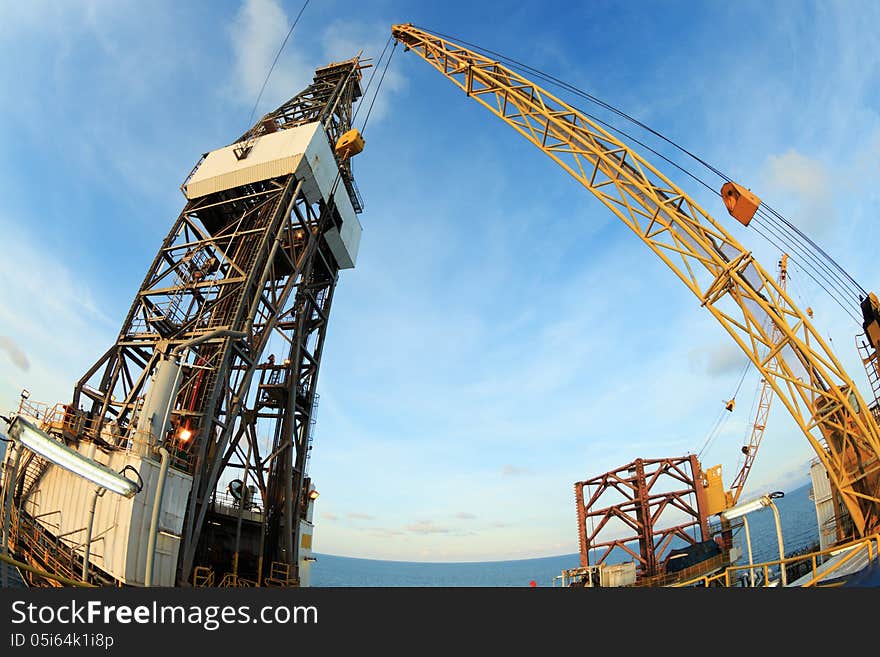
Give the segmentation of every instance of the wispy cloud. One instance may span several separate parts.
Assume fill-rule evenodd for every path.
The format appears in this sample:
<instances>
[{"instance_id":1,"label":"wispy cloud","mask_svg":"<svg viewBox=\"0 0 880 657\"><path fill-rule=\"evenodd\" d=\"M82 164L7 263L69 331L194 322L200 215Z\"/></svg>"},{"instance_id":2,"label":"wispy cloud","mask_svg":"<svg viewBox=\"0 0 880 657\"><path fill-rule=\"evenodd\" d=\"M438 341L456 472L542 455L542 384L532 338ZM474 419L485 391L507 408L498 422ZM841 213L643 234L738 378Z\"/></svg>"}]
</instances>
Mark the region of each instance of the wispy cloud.
<instances>
[{"instance_id":1,"label":"wispy cloud","mask_svg":"<svg viewBox=\"0 0 880 657\"><path fill-rule=\"evenodd\" d=\"M532 470L524 467L515 466L511 464L506 464L502 466L501 472L502 476L508 477L512 477L529 475L534 474Z\"/></svg>"},{"instance_id":2,"label":"wispy cloud","mask_svg":"<svg viewBox=\"0 0 880 657\"><path fill-rule=\"evenodd\" d=\"M833 202L832 177L822 161L808 156L790 148L782 154L769 156L766 163L766 181L769 186L776 189L780 198L788 200L789 214L797 219L799 227L812 235L820 235L831 231L838 220Z\"/></svg>"},{"instance_id":3,"label":"wispy cloud","mask_svg":"<svg viewBox=\"0 0 880 657\"><path fill-rule=\"evenodd\" d=\"M18 367L19 373L0 367L0 395L15 400L21 387L28 387L39 401L69 400L74 383L111 343L119 322L109 317L102 308L82 276L65 265L63 254L45 246L37 246L24 231L0 219L0 243L16 245L15 249L0 261L0 320L6 334L0 346Z\"/></svg>"},{"instance_id":4,"label":"wispy cloud","mask_svg":"<svg viewBox=\"0 0 880 657\"><path fill-rule=\"evenodd\" d=\"M22 371L26 371L30 368L30 364L26 355L15 342L12 338L5 336L0 336L0 350L6 353L12 363Z\"/></svg>"},{"instance_id":5,"label":"wispy cloud","mask_svg":"<svg viewBox=\"0 0 880 657\"><path fill-rule=\"evenodd\" d=\"M476 519L477 516L471 513L467 512L459 512L455 514L455 518L463 520L471 520Z\"/></svg>"},{"instance_id":6,"label":"wispy cloud","mask_svg":"<svg viewBox=\"0 0 880 657\"><path fill-rule=\"evenodd\" d=\"M337 522L339 520L339 516L333 513L327 512L322 512L321 517L326 520L333 522Z\"/></svg>"},{"instance_id":7,"label":"wispy cloud","mask_svg":"<svg viewBox=\"0 0 880 657\"><path fill-rule=\"evenodd\" d=\"M691 367L700 371L712 378L723 376L742 371L747 359L744 353L736 344L728 343L718 343L697 348L690 350L689 357Z\"/></svg>"},{"instance_id":8,"label":"wispy cloud","mask_svg":"<svg viewBox=\"0 0 880 657\"><path fill-rule=\"evenodd\" d=\"M397 529L381 528L369 528L369 534L375 537L383 539L388 539L402 536L406 533Z\"/></svg>"},{"instance_id":9,"label":"wispy cloud","mask_svg":"<svg viewBox=\"0 0 880 657\"><path fill-rule=\"evenodd\" d=\"M277 0L244 0L229 30L234 56L231 83L228 92L230 98L249 107L253 106L291 25L291 19ZM269 79L259 105L257 117L307 85L311 77L311 67L306 61L301 49L292 46L298 39L297 32L303 28L301 22L293 32Z\"/></svg>"},{"instance_id":10,"label":"wispy cloud","mask_svg":"<svg viewBox=\"0 0 880 657\"><path fill-rule=\"evenodd\" d=\"M336 61L348 59L363 51L363 57L371 57L374 68L380 65L379 58L390 35L390 21L368 21L337 19L327 26L323 33L324 54L329 61ZM388 46L385 60L381 63L381 67L365 71L364 87L372 75L373 83L367 97L360 99L360 103L370 103L374 94L379 90L370 115L370 123L374 125L387 116L394 96L406 88L407 82L395 61L400 55L402 48L398 47L394 56L391 55L394 43ZM367 107L359 116L359 121L366 117ZM393 58L386 71L387 57Z\"/></svg>"},{"instance_id":11,"label":"wispy cloud","mask_svg":"<svg viewBox=\"0 0 880 657\"><path fill-rule=\"evenodd\" d=\"M374 519L374 516L365 513L357 512L350 512L345 515L350 519L369 520Z\"/></svg>"},{"instance_id":12,"label":"wispy cloud","mask_svg":"<svg viewBox=\"0 0 880 657\"><path fill-rule=\"evenodd\" d=\"M409 532L417 534L445 534L451 531L449 528L438 526L433 521L427 520L422 520L405 526L404 529Z\"/></svg>"}]
</instances>

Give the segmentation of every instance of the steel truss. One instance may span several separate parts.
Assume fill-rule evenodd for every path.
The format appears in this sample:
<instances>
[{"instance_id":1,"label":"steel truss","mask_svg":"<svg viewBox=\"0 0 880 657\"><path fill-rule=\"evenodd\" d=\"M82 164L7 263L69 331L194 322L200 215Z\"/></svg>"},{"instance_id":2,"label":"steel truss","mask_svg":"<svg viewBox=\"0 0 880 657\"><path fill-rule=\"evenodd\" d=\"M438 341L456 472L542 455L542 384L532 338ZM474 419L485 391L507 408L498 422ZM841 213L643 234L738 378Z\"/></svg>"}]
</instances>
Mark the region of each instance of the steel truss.
<instances>
[{"instance_id":1,"label":"steel truss","mask_svg":"<svg viewBox=\"0 0 880 657\"><path fill-rule=\"evenodd\" d=\"M810 321L772 277L733 236L690 197L630 147L574 107L499 62L408 24L392 26L392 35L472 98L548 156L595 196L645 243L675 274L722 326L750 359L794 419L827 470L835 488L839 491L860 535L868 535L880 527L880 428L848 374Z\"/></svg>"},{"instance_id":2,"label":"steel truss","mask_svg":"<svg viewBox=\"0 0 880 657\"><path fill-rule=\"evenodd\" d=\"M652 577L661 573L664 558L672 547L671 542L676 536L691 545L710 538L702 480L702 470L695 455L682 457L647 460L640 459L591 479L575 483L580 559L581 567L603 564L615 548L625 551L636 561L640 578ZM680 521L663 527L665 518L675 515ZM637 539L640 552L635 552L629 545ZM614 504L608 504L609 498L617 500ZM613 533L617 538L603 538ZM597 554L591 562L590 552Z\"/></svg>"},{"instance_id":3,"label":"steel truss","mask_svg":"<svg viewBox=\"0 0 880 657\"><path fill-rule=\"evenodd\" d=\"M295 583L299 544L299 522L316 399L316 384L339 267L323 235L341 220L334 204L306 199L304 181L290 174L189 200L178 217L149 268L125 320L116 342L77 383L71 407L85 412L85 425L80 437L100 443L106 449L130 448L138 439L135 430L137 416L151 372L160 359L181 343L221 330L244 332L244 337L216 336L185 349L183 372L171 419L176 432L165 439L177 467L193 474L193 486L187 507L178 566L178 584L191 583L194 566L215 566L204 528L223 473L244 471L245 483L254 482L260 493L264 538L259 562L288 564L289 583ZM317 70L312 85L260 121L237 142L243 150L259 135L321 120L332 146L337 136L351 127L352 103L360 97L361 62L357 58ZM261 361L270 340L284 345L284 359ZM348 160L339 166L339 180L356 192ZM261 447L260 436L271 441Z\"/></svg>"}]
</instances>

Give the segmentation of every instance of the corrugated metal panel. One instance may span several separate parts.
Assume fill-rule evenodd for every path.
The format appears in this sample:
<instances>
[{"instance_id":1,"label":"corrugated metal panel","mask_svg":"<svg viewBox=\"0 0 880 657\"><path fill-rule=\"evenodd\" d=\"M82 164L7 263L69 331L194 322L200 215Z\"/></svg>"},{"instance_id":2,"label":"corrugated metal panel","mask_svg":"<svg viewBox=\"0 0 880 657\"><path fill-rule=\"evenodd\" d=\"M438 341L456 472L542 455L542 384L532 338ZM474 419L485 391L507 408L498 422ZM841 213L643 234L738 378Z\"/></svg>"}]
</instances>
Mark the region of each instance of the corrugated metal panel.
<instances>
[{"instance_id":1,"label":"corrugated metal panel","mask_svg":"<svg viewBox=\"0 0 880 657\"><path fill-rule=\"evenodd\" d=\"M186 188L187 195L190 199L256 182L270 179L290 174L295 172L302 156L296 155L233 170L207 179L189 183Z\"/></svg>"},{"instance_id":2,"label":"corrugated metal panel","mask_svg":"<svg viewBox=\"0 0 880 657\"><path fill-rule=\"evenodd\" d=\"M816 508L817 522L819 530L820 549L828 549L836 540L836 524L834 510L833 500L830 498L820 502L816 501Z\"/></svg>"},{"instance_id":3,"label":"corrugated metal panel","mask_svg":"<svg viewBox=\"0 0 880 657\"><path fill-rule=\"evenodd\" d=\"M192 199L211 193L258 181L289 174L295 172L308 147L317 133L324 134L323 128L316 122L262 136L255 140L246 158L239 160L235 154L236 144L213 151L207 155L186 183L184 188L187 198Z\"/></svg>"},{"instance_id":4,"label":"corrugated metal panel","mask_svg":"<svg viewBox=\"0 0 880 657\"><path fill-rule=\"evenodd\" d=\"M129 499L107 492L98 499L95 509L90 562L127 584L143 584L145 578L146 548L159 464L129 452L90 453L90 445L83 445L80 451L119 472L128 464L138 470L144 482L144 490ZM27 508L47 530L56 535L68 534L60 539L81 553L86 534L90 506L96 487L93 483L56 466L49 466L36 490L30 494ZM186 500L191 486L191 476L172 469L168 473L163 509L160 519L160 529L177 535L182 531ZM168 551L166 561L173 561L173 567L162 566L156 573L155 584L172 586L177 558L175 540L161 539L162 549Z\"/></svg>"},{"instance_id":5,"label":"corrugated metal panel","mask_svg":"<svg viewBox=\"0 0 880 657\"><path fill-rule=\"evenodd\" d=\"M810 471L813 489L814 498L817 502L831 498L831 484L827 472L822 463L818 461L812 464Z\"/></svg>"}]
</instances>

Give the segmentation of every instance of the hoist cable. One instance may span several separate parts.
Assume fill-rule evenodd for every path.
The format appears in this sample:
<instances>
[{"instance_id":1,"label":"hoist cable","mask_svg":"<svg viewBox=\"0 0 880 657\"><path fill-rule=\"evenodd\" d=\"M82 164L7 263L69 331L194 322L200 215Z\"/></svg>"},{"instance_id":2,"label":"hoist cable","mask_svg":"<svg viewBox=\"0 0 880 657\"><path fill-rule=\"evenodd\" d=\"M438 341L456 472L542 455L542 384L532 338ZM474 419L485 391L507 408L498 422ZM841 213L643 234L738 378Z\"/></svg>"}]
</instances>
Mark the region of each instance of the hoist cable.
<instances>
[{"instance_id":1,"label":"hoist cable","mask_svg":"<svg viewBox=\"0 0 880 657\"><path fill-rule=\"evenodd\" d=\"M264 92L270 77L285 46L299 20L310 1L306 0L305 1L282 42L268 71L249 117L247 127L250 130L254 116L262 96Z\"/></svg>"},{"instance_id":2,"label":"hoist cable","mask_svg":"<svg viewBox=\"0 0 880 657\"><path fill-rule=\"evenodd\" d=\"M387 50L393 39L393 36L389 36L379 57L375 64L362 94L364 98L368 95L370 89L376 72L385 56ZM364 103L359 103L351 120L351 124L353 125L361 108Z\"/></svg>"},{"instance_id":3,"label":"hoist cable","mask_svg":"<svg viewBox=\"0 0 880 657\"><path fill-rule=\"evenodd\" d=\"M766 203L762 203L758 211L765 219L765 231L775 227L776 238L784 245L781 251L801 251L802 266L815 270L815 275L810 276L815 280L821 276L829 286L845 296L857 297L866 295L865 290L825 251L787 219ZM554 76L496 51L479 46L454 36L437 32L432 33L468 47L481 54L490 55L506 63L519 72L526 73L587 100L629 121L652 134L694 160L725 181L732 181L731 177L673 140L609 103ZM585 111L585 116L638 144L716 194L716 190L698 176L646 144L613 125ZM822 289L831 296L836 296L822 284ZM823 276L819 270L824 270L829 276ZM756 230L761 235L767 239L763 231ZM772 241L775 246L779 247L778 242Z\"/></svg>"},{"instance_id":4,"label":"hoist cable","mask_svg":"<svg viewBox=\"0 0 880 657\"><path fill-rule=\"evenodd\" d=\"M545 81L549 82L572 93L588 100L628 120L663 140L700 163L717 175L729 182L731 178L707 162L657 131L607 102L541 70L523 63L497 52L449 35L419 27L440 37L452 40L467 46L482 54L489 54L509 63L526 71Z\"/></svg>"},{"instance_id":5,"label":"hoist cable","mask_svg":"<svg viewBox=\"0 0 880 657\"><path fill-rule=\"evenodd\" d=\"M726 422L724 414L732 415L732 410L729 410L725 407L720 413L697 455L700 457L711 444L717 436L723 426ZM735 400L740 390L746 376L752 364L751 360L747 359L732 397L731 401Z\"/></svg>"},{"instance_id":6,"label":"hoist cable","mask_svg":"<svg viewBox=\"0 0 880 657\"><path fill-rule=\"evenodd\" d=\"M379 79L378 84L368 109L361 131L362 135L364 133L376 100L384 80L398 43L396 40L392 49L387 59L381 76Z\"/></svg>"}]
</instances>

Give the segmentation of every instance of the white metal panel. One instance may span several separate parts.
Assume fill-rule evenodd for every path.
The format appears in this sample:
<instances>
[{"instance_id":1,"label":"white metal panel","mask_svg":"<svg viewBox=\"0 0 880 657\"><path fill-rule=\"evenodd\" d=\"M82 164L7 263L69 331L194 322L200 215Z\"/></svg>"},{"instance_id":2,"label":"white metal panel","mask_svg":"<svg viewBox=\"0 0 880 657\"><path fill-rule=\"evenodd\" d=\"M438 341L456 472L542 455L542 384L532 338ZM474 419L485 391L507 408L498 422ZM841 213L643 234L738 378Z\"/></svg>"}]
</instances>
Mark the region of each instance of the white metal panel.
<instances>
[{"instance_id":1,"label":"white metal panel","mask_svg":"<svg viewBox=\"0 0 880 657\"><path fill-rule=\"evenodd\" d=\"M190 476L176 470L169 469L166 477L164 493L159 517L156 560L154 567L153 586L170 586L174 584L179 542L164 534L178 536L182 533L185 507L192 481ZM141 585L145 584L146 574L147 547L160 463L144 459L141 474L145 482L144 490L149 492L133 508L130 533L128 539L128 558L126 562L125 581L130 584ZM167 564L173 559L173 568ZM165 557L159 558L164 549Z\"/></svg>"},{"instance_id":2,"label":"white metal panel","mask_svg":"<svg viewBox=\"0 0 880 657\"><path fill-rule=\"evenodd\" d=\"M831 483L824 465L817 459L811 463L810 472L813 492L812 490L818 525L820 549L827 549L836 542L836 523Z\"/></svg>"},{"instance_id":3,"label":"white metal panel","mask_svg":"<svg viewBox=\"0 0 880 657\"><path fill-rule=\"evenodd\" d=\"M608 565L603 564L600 570L600 584L604 587L630 586L636 582L636 566L635 562L624 562L624 563Z\"/></svg>"},{"instance_id":4,"label":"white metal panel","mask_svg":"<svg viewBox=\"0 0 880 657\"><path fill-rule=\"evenodd\" d=\"M309 588L310 584L311 567L313 554L312 545L314 527L312 522L301 519L300 524L299 572L300 586Z\"/></svg>"},{"instance_id":5,"label":"white metal panel","mask_svg":"<svg viewBox=\"0 0 880 657\"><path fill-rule=\"evenodd\" d=\"M54 465L49 466L37 487L30 495L34 514L41 516L36 520L54 535L63 535L61 541L82 554L91 503L97 488L95 484ZM133 498L125 498L108 491L97 500L92 535L91 561L100 567L116 575L125 560L124 540L120 546L120 538L127 534L132 502ZM123 455L119 453L109 456L99 451L97 461L118 470L125 466Z\"/></svg>"},{"instance_id":6,"label":"white metal panel","mask_svg":"<svg viewBox=\"0 0 880 657\"><path fill-rule=\"evenodd\" d=\"M818 502L831 498L832 493L830 480L826 470L821 462L817 461L811 465L810 472L812 483L814 499Z\"/></svg>"},{"instance_id":7,"label":"white metal panel","mask_svg":"<svg viewBox=\"0 0 880 657\"><path fill-rule=\"evenodd\" d=\"M323 200L328 200L335 183L336 189L333 198L342 221L341 228L333 227L324 236L341 269L354 268L356 261L362 229L344 184L338 180L338 166L325 131L322 129L315 132L297 171L297 177L304 179L313 179L317 184L317 190L304 187L308 199L313 202L318 200L313 194L318 190ZM303 169L308 166L308 172Z\"/></svg>"},{"instance_id":8,"label":"white metal panel","mask_svg":"<svg viewBox=\"0 0 880 657\"><path fill-rule=\"evenodd\" d=\"M834 509L833 500L830 498L816 503L816 512L819 531L820 549L827 549L836 542L836 523Z\"/></svg>"},{"instance_id":9,"label":"white metal panel","mask_svg":"<svg viewBox=\"0 0 880 657\"><path fill-rule=\"evenodd\" d=\"M115 452L108 454L98 450L92 458L119 472L128 464L138 470L144 482L144 490L129 499L108 491L97 499L93 526L90 562L127 584L143 584L145 577L146 549L159 463L128 452ZM62 535L61 540L82 555L89 512L96 486L85 479L51 464L30 496L25 507L43 527L56 536ZM178 536L182 530L186 500L193 481L189 475L170 469L166 481L166 491L159 529ZM161 535L157 555L164 549L165 555L156 573L155 584L169 586L173 584L177 558L176 546L180 542ZM84 443L80 448L81 453L89 450L89 445ZM167 564L173 560L173 567Z\"/></svg>"},{"instance_id":10,"label":"white metal panel","mask_svg":"<svg viewBox=\"0 0 880 657\"><path fill-rule=\"evenodd\" d=\"M261 136L254 141L252 147L246 158L239 160L235 154L236 144L213 151L206 156L186 182L184 192L187 198L191 199L246 184L294 173L320 125L316 122Z\"/></svg>"},{"instance_id":11,"label":"white metal panel","mask_svg":"<svg viewBox=\"0 0 880 657\"><path fill-rule=\"evenodd\" d=\"M154 568L153 581L156 586L173 586L175 582L178 558L181 540L180 535L173 535L160 531L156 543L156 553L154 563Z\"/></svg>"}]
</instances>

